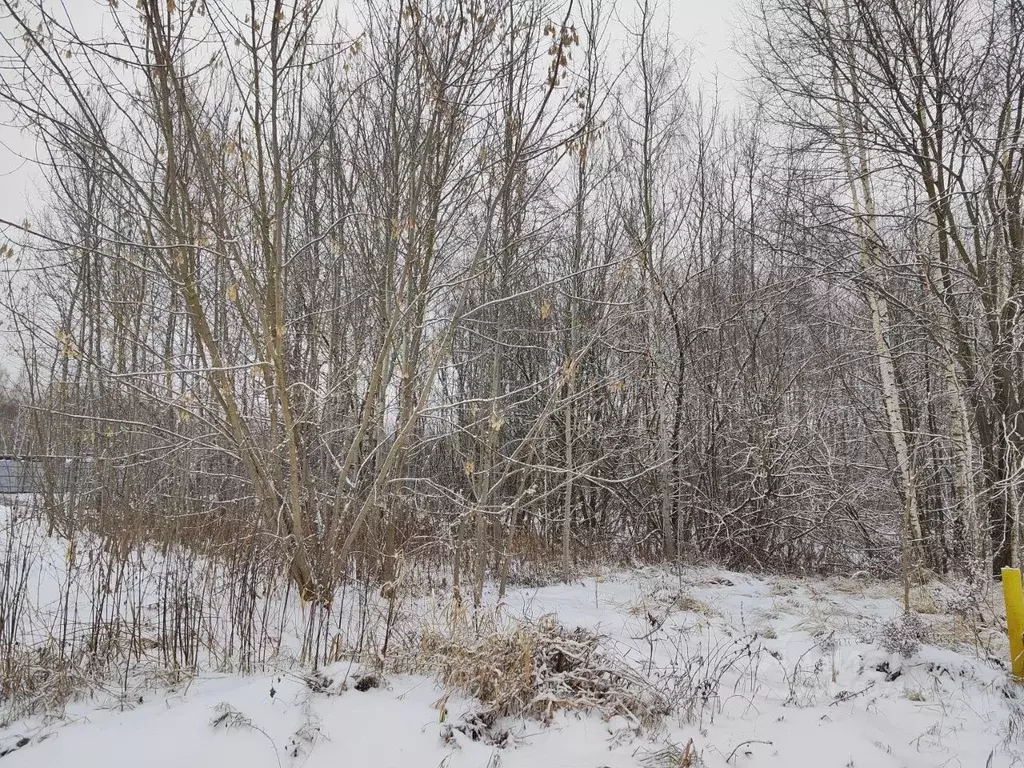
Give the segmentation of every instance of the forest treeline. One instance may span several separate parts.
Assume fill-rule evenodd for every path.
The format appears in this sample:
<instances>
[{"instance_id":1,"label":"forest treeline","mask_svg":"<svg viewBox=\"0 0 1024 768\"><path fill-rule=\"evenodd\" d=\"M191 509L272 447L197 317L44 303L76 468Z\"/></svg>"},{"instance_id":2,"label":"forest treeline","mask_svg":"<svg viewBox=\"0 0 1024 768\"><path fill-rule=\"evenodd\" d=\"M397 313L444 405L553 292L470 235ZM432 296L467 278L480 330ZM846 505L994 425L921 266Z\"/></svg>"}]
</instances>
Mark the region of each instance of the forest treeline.
<instances>
[{"instance_id":1,"label":"forest treeline","mask_svg":"<svg viewBox=\"0 0 1024 768\"><path fill-rule=\"evenodd\" d=\"M1024 468L1021 302L1024 296L1024 6L1016 0L759 0L746 7L737 43L750 76L728 101L688 76L689 52L667 32L670 7L650 0L358 0L340 12L316 0L112 0L79 20L49 0L0 0L4 37L0 97L25 138L46 188L28 220L4 221L4 324L17 361L3 385L1 452L52 457L41 502L55 528L82 524L212 549L254 545L274 552L306 599L326 602L347 572L395 580L407 559L437 558L468 593L545 564L569 575L582 562L668 560L798 572L913 568L983 572L1018 560ZM90 457L92 468L70 490L58 480L64 456Z\"/></svg>"}]
</instances>

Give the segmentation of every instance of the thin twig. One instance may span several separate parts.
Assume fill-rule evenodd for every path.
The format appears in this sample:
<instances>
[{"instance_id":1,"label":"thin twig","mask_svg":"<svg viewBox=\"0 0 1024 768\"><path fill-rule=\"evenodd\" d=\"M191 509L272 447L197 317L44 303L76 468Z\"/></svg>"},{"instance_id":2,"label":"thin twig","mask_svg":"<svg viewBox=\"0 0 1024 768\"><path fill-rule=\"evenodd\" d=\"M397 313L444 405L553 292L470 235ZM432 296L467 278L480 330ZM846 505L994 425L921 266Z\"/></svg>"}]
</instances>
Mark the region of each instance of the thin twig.
<instances>
[{"instance_id":1,"label":"thin twig","mask_svg":"<svg viewBox=\"0 0 1024 768\"><path fill-rule=\"evenodd\" d=\"M747 740L740 743L735 747L726 760L726 764L730 762L736 754L739 749L745 745L756 744L772 745L773 741L759 740Z\"/></svg>"}]
</instances>

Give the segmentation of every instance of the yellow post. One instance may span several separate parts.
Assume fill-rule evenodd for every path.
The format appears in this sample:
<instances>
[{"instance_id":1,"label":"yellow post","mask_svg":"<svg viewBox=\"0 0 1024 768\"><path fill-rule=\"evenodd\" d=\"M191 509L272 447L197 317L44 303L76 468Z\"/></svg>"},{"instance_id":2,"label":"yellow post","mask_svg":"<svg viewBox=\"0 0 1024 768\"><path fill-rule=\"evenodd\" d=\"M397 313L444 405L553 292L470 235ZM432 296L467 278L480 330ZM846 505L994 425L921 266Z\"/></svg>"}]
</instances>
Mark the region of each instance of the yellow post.
<instances>
[{"instance_id":1,"label":"yellow post","mask_svg":"<svg viewBox=\"0 0 1024 768\"><path fill-rule=\"evenodd\" d=\"M1022 591L1022 579L1021 570L1014 568L1003 568L1001 572L1004 598L1006 610L1010 650L1011 668L1013 675L1019 679L1024 679L1024 591Z\"/></svg>"}]
</instances>

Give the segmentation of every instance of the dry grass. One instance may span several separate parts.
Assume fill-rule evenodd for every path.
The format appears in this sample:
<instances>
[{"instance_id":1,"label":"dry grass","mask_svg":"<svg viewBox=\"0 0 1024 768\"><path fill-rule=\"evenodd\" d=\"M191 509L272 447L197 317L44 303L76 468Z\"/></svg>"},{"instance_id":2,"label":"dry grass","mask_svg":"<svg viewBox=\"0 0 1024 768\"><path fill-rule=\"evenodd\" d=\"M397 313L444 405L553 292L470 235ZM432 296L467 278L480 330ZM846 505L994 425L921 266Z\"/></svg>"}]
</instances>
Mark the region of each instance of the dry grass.
<instances>
[{"instance_id":1,"label":"dry grass","mask_svg":"<svg viewBox=\"0 0 1024 768\"><path fill-rule=\"evenodd\" d=\"M910 606L911 610L919 614L926 615L936 615L942 613L941 609L932 590L928 585L921 585L923 586L913 587L910 592Z\"/></svg>"},{"instance_id":2,"label":"dry grass","mask_svg":"<svg viewBox=\"0 0 1024 768\"><path fill-rule=\"evenodd\" d=\"M518 620L502 621L493 616L472 626L455 621L444 627L430 627L424 630L416 662L422 671L435 674L443 685L479 699L490 717L532 717L548 722L560 710L597 712L607 717L618 715L643 728L655 729L668 708L645 680L603 652L596 634L580 628L568 630L560 625L553 616L547 615L536 621Z\"/></svg>"},{"instance_id":3,"label":"dry grass","mask_svg":"<svg viewBox=\"0 0 1024 768\"><path fill-rule=\"evenodd\" d=\"M705 602L695 597L688 592L677 588L661 588L646 596L629 608L629 613L638 616L643 616L647 614L664 614L678 612L690 612L709 618L720 617L720 612Z\"/></svg>"},{"instance_id":4,"label":"dry grass","mask_svg":"<svg viewBox=\"0 0 1024 768\"><path fill-rule=\"evenodd\" d=\"M669 743L657 751L649 752L639 761L644 768L699 768L705 764L694 745L693 739L689 739L686 745L681 745Z\"/></svg>"},{"instance_id":5,"label":"dry grass","mask_svg":"<svg viewBox=\"0 0 1024 768\"><path fill-rule=\"evenodd\" d=\"M859 617L849 612L834 602L827 600L810 601L801 605L798 615L803 615L802 619L795 624L794 628L813 636L822 635L834 630L852 631L857 629Z\"/></svg>"},{"instance_id":6,"label":"dry grass","mask_svg":"<svg viewBox=\"0 0 1024 768\"><path fill-rule=\"evenodd\" d=\"M892 582L887 582L865 577L835 577L826 579L825 583L830 593L835 594L844 594L864 598L886 599L895 596L896 585Z\"/></svg>"},{"instance_id":7,"label":"dry grass","mask_svg":"<svg viewBox=\"0 0 1024 768\"><path fill-rule=\"evenodd\" d=\"M774 597L784 597L792 595L796 592L796 588L793 584L779 580L772 580L770 587L769 594Z\"/></svg>"}]
</instances>

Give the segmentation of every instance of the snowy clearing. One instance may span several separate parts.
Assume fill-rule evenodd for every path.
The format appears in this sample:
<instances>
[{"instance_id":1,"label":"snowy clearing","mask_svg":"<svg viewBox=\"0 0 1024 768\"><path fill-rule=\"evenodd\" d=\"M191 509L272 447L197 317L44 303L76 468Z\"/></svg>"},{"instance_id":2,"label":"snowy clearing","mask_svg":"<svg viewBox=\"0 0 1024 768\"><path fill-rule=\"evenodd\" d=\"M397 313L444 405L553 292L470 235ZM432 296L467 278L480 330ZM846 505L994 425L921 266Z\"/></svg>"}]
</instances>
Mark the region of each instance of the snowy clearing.
<instances>
[{"instance_id":1,"label":"snowy clearing","mask_svg":"<svg viewBox=\"0 0 1024 768\"><path fill-rule=\"evenodd\" d=\"M481 607L456 611L442 590L408 598L395 631L394 651L379 678L352 661L342 661L311 674L283 651L262 673L249 675L200 672L195 676L137 675L75 699L63 713L11 721L0 733L3 768L77 765L116 768L133 766L363 766L421 768L472 766L613 768L679 766L865 766L871 768L1022 765L1023 689L1009 680L1001 661L1006 651L996 612L986 607L973 625L962 617L962 598L937 582L914 588L913 601L927 642L907 658L884 650L880 638L887 621L902 614L898 585L863 579L804 579L756 576L703 568L684 568L678 573L653 568L603 574L566 585L513 589L501 600L489 590ZM431 674L402 672L428 667L425 637L440 637L457 625L462 635L485 641L489 633L543 626L580 649L596 634L596 649L587 662L627 679L640 693L620 712L580 711L558 697L575 689L570 666L557 669L524 645L522 667L494 671L494 679L536 672L546 662L549 676L530 704L539 716L487 718L482 703ZM67 542L36 534L37 555L27 595L36 616L43 616L61 590L59 559L66 556ZM657 722L629 714L628 706L649 706L658 712ZM513 656L524 635L509 634Z\"/></svg>"}]
</instances>

